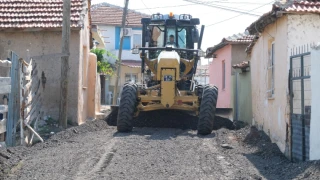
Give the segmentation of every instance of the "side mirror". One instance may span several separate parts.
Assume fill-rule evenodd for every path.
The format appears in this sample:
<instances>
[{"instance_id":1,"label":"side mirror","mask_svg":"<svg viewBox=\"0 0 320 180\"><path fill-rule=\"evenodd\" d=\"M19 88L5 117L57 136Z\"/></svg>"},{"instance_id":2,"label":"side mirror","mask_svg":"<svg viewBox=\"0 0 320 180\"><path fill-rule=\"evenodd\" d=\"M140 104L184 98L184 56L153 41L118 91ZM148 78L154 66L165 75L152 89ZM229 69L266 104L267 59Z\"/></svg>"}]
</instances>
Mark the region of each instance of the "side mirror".
<instances>
[{"instance_id":1,"label":"side mirror","mask_svg":"<svg viewBox=\"0 0 320 180\"><path fill-rule=\"evenodd\" d=\"M193 43L198 43L199 41L199 33L198 29L194 28L196 29L192 29L192 39Z\"/></svg>"},{"instance_id":2,"label":"side mirror","mask_svg":"<svg viewBox=\"0 0 320 180\"><path fill-rule=\"evenodd\" d=\"M132 54L139 54L139 48L132 48L131 51Z\"/></svg>"}]
</instances>

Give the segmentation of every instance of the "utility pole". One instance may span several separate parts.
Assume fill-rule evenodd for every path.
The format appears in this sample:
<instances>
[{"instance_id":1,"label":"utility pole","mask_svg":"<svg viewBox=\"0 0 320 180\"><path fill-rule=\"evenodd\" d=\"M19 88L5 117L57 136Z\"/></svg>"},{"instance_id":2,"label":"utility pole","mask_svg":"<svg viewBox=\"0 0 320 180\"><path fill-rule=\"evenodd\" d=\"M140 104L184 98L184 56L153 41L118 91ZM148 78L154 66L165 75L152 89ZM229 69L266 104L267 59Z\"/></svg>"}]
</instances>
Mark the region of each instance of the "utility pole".
<instances>
[{"instance_id":1,"label":"utility pole","mask_svg":"<svg viewBox=\"0 0 320 180\"><path fill-rule=\"evenodd\" d=\"M121 60L123 41L124 37L124 33L123 32L120 40L120 44L118 56L119 61L117 69L117 73L115 85L114 90L113 105L116 105L118 96L118 85L121 72L121 64L122 60ZM126 19L128 8L128 6L129 0L125 0L125 6L123 11L122 22L122 30L124 30L125 26Z\"/></svg>"},{"instance_id":2,"label":"utility pole","mask_svg":"<svg viewBox=\"0 0 320 180\"><path fill-rule=\"evenodd\" d=\"M61 74L60 95L60 99L59 120L59 125L65 128L67 128L67 115L68 95L68 85L69 65L69 57L70 51L69 53L70 39L70 13L71 1L69 0L64 0L63 3L63 15L62 36L62 47L61 68Z\"/></svg>"}]
</instances>

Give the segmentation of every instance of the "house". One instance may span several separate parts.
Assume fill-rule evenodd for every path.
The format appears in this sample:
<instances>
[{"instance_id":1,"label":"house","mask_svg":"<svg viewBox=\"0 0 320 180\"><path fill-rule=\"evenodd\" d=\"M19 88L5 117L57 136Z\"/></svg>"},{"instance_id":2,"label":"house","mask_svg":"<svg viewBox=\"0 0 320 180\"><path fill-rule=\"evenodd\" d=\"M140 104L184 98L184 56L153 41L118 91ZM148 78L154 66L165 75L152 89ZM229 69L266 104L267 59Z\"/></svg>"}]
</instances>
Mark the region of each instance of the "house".
<instances>
[{"instance_id":1,"label":"house","mask_svg":"<svg viewBox=\"0 0 320 180\"><path fill-rule=\"evenodd\" d=\"M97 48L101 49L105 49L105 43L102 36L101 31L97 25L91 25L91 31L92 35L93 47L92 47L93 49Z\"/></svg>"},{"instance_id":2,"label":"house","mask_svg":"<svg viewBox=\"0 0 320 180\"><path fill-rule=\"evenodd\" d=\"M49 116L57 121L59 117L60 95L60 78L61 74L62 22L63 0L33 1L23 1L1 0L0 5L1 10L0 17L0 59L7 59L7 50L11 50L27 61L31 59L37 64L37 68L43 75L46 79L43 94L42 108L45 116ZM80 124L84 122L89 118L94 118L95 115L94 108L88 106L95 101L92 95L96 94L94 85L95 81L96 71L94 66L96 59L93 55L89 53L91 43L90 38L89 8L90 4L90 0L71 0L71 22L69 67L68 102L68 120L75 124Z\"/></svg>"},{"instance_id":3,"label":"house","mask_svg":"<svg viewBox=\"0 0 320 180\"><path fill-rule=\"evenodd\" d=\"M242 114L247 114L244 116L240 116L239 106L243 105L239 104L237 98L241 96L237 90L237 88L241 82L237 81L238 80L236 70L231 67L234 65L249 60L245 51L246 47L249 45L252 40L253 36L241 33L221 39L223 40L220 43L212 47L207 48L206 52L206 58L213 58L213 59L209 66L209 74L210 84L213 84L217 86L219 90L218 94L217 109L217 114L221 110L225 116L232 120L236 118L236 120L240 120L247 122L251 122L250 113L250 104L246 106L245 110ZM244 91L250 91L250 82L245 82L248 86L243 85ZM244 97L250 98L250 96L246 96Z\"/></svg>"},{"instance_id":4,"label":"house","mask_svg":"<svg viewBox=\"0 0 320 180\"><path fill-rule=\"evenodd\" d=\"M142 29L141 18L146 17L150 17L150 15L145 14L132 10L128 10L127 20L126 23L126 27L124 31L121 30L122 22L123 8L121 7L106 3L102 3L91 6L92 12L92 25L100 29L104 43L105 43L105 49L110 52L117 57L119 52L120 42L120 37L122 36L122 32L124 32L123 48L121 57L122 61L121 75L121 79L119 82L120 85L124 84L124 80L132 79L128 77L133 73L133 77L136 77L135 82L141 82L141 78L139 73L141 72L141 60L139 54L131 54L131 49L135 47L142 47ZM111 98L115 85L115 81L114 79L110 81L108 79L105 83L105 95L106 103L110 105L110 101L107 100ZM117 61L113 58L109 58L108 61L113 64ZM135 72L131 72L131 67L132 66Z\"/></svg>"},{"instance_id":5,"label":"house","mask_svg":"<svg viewBox=\"0 0 320 180\"><path fill-rule=\"evenodd\" d=\"M312 105L314 104L313 97L317 97L317 92L312 91L311 97L311 87L316 86L316 80L312 77L316 70L313 70L311 75L311 61L313 54L310 52L313 44L320 41L319 26L320 28L320 2L314 1L283 1L274 3L270 12L263 15L257 20L250 25L247 29L251 35L255 35L255 39L248 47L246 51L251 58L250 63L252 90L253 121L256 126L265 131L285 155L293 160L297 160L320 159L318 140L319 135L319 126L318 119L311 119L310 117L318 117L310 112L318 114Z\"/></svg>"},{"instance_id":6,"label":"house","mask_svg":"<svg viewBox=\"0 0 320 180\"><path fill-rule=\"evenodd\" d=\"M141 84L142 77L141 76L141 63L142 62L138 61L122 60L121 68L121 72L120 77L118 82L121 88L122 87L125 82L134 82L139 84L139 83ZM108 102L111 104L113 100L113 96L111 95L109 95L107 101ZM114 85L116 80L116 78L112 78L110 82L111 85ZM119 104L119 99L120 97L118 95L118 102Z\"/></svg>"}]
</instances>

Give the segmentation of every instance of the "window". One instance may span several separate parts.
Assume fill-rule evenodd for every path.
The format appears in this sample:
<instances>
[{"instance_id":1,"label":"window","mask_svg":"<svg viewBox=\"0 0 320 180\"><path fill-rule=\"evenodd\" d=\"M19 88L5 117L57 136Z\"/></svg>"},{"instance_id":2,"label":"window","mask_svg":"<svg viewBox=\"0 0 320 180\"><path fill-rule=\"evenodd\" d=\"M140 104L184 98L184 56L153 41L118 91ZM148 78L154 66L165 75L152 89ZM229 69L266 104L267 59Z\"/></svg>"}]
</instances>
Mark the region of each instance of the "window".
<instances>
[{"instance_id":1,"label":"window","mask_svg":"<svg viewBox=\"0 0 320 180\"><path fill-rule=\"evenodd\" d=\"M274 76L275 78L274 73L275 75L274 71L275 55L275 47L274 42L272 42L269 52L268 66L267 70L268 82L268 91L267 89L268 98L273 98L274 96L274 89L275 91L274 84Z\"/></svg>"},{"instance_id":2,"label":"window","mask_svg":"<svg viewBox=\"0 0 320 180\"><path fill-rule=\"evenodd\" d=\"M142 35L140 34L133 34L133 47L131 48L137 48L142 47Z\"/></svg>"},{"instance_id":3,"label":"window","mask_svg":"<svg viewBox=\"0 0 320 180\"><path fill-rule=\"evenodd\" d=\"M164 43L164 33L165 27L163 26L151 26L149 27L151 31L151 42L150 46L153 47L163 47Z\"/></svg>"},{"instance_id":4,"label":"window","mask_svg":"<svg viewBox=\"0 0 320 180\"><path fill-rule=\"evenodd\" d=\"M186 48L186 31L185 27L184 29L179 28L178 31L178 42L179 48Z\"/></svg>"},{"instance_id":5,"label":"window","mask_svg":"<svg viewBox=\"0 0 320 180\"><path fill-rule=\"evenodd\" d=\"M225 89L226 87L226 68L225 61L222 61L222 89Z\"/></svg>"},{"instance_id":6,"label":"window","mask_svg":"<svg viewBox=\"0 0 320 180\"><path fill-rule=\"evenodd\" d=\"M137 74L133 74L129 73L131 74L125 74L125 82L129 82L136 83L137 81Z\"/></svg>"}]
</instances>

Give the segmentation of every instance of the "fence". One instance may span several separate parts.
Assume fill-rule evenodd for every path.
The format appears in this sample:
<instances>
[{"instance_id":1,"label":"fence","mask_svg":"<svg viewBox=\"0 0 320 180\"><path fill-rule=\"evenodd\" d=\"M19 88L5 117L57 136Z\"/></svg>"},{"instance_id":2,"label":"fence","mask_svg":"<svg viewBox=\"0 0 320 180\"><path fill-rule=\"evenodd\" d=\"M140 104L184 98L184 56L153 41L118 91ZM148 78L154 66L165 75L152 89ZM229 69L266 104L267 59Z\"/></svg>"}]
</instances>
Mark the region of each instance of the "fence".
<instances>
[{"instance_id":1,"label":"fence","mask_svg":"<svg viewBox=\"0 0 320 180\"><path fill-rule=\"evenodd\" d=\"M22 76L21 83L23 86L21 94L22 101L21 106L21 118L23 123L22 127L24 125L32 132L26 134L26 139L25 139L27 144L32 144L35 134L39 139L39 140L43 142L43 140L40 136L36 131L38 127L37 126L38 121L42 118L43 114L43 112L41 112L42 103L41 88L40 89L41 80L40 73L39 73L37 68L37 64L31 59L32 60L28 63L27 63L23 60L22 67L22 73L21 71ZM24 137L23 130L21 133L21 138L23 142ZM33 127L30 126L33 121L34 123ZM44 77L42 79L45 80Z\"/></svg>"},{"instance_id":2,"label":"fence","mask_svg":"<svg viewBox=\"0 0 320 180\"><path fill-rule=\"evenodd\" d=\"M31 144L35 135L38 137L40 141L44 141L36 131L37 127L37 123L41 118L43 114L41 111L42 99L40 91L40 86L41 82L37 68L37 64L32 61L32 60L28 63L21 58L19 58L17 54L11 51L9 54L8 60L4 60L0 61L0 67L6 67L10 73L10 77L0 77L0 94L9 94L9 98L4 101L4 104L0 105L0 112L3 117L0 123L0 141L6 140L6 146L15 146L17 137L16 132L17 127L20 123L20 141L21 145L27 144ZM35 122L32 128L31 123ZM6 74L9 76L9 73Z\"/></svg>"},{"instance_id":3,"label":"fence","mask_svg":"<svg viewBox=\"0 0 320 180\"><path fill-rule=\"evenodd\" d=\"M0 60L0 66L6 77L0 77L0 94L4 95L3 96L3 104L0 104L0 115L1 113L0 122L0 142L4 142L5 140L6 124L7 120L8 106L8 98L7 93L8 95L11 91L11 79L9 75L10 75L11 62L7 60Z\"/></svg>"}]
</instances>

